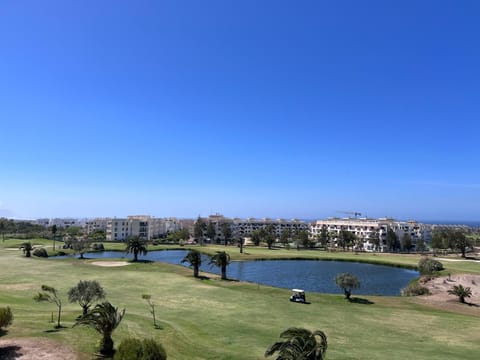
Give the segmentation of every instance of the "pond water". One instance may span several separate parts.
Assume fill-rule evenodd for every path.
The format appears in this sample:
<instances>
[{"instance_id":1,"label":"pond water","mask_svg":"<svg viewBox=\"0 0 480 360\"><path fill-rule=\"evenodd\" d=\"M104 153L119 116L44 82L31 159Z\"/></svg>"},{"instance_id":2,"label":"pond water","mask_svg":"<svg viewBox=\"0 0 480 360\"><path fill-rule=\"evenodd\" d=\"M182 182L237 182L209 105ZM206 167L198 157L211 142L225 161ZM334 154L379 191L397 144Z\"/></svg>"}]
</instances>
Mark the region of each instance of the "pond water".
<instances>
[{"instance_id":1,"label":"pond water","mask_svg":"<svg viewBox=\"0 0 480 360\"><path fill-rule=\"evenodd\" d=\"M330 293L343 293L334 283L335 276L339 273L348 272L354 274L360 281L361 287L353 291L353 295L376 295L395 296L400 295L400 290L404 287L413 279L419 276L418 271L387 266L362 263L339 261L292 260L266 260L262 261L234 261L227 268L227 278L257 283L282 288L301 288L309 292ZM188 264L181 264L181 260L187 254L187 250L165 250L163 251L151 251L145 256L139 256L140 260L158 261L185 266ZM121 258L132 259L131 255L116 251L107 251L83 254L87 258ZM210 259L205 255L202 261L201 271L219 274L221 269L208 265Z\"/></svg>"}]
</instances>

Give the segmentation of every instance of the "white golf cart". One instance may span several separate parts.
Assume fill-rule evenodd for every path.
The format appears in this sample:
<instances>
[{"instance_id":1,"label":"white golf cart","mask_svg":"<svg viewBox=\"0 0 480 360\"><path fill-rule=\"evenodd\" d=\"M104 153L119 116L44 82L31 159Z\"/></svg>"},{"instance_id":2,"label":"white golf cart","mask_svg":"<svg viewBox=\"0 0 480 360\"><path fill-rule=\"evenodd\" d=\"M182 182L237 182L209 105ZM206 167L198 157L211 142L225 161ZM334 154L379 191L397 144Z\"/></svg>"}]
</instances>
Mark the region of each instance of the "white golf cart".
<instances>
[{"instance_id":1,"label":"white golf cart","mask_svg":"<svg viewBox=\"0 0 480 360\"><path fill-rule=\"evenodd\" d=\"M304 303L306 302L305 291L301 289L292 289L292 294L290 297L290 301L293 302L297 302Z\"/></svg>"}]
</instances>

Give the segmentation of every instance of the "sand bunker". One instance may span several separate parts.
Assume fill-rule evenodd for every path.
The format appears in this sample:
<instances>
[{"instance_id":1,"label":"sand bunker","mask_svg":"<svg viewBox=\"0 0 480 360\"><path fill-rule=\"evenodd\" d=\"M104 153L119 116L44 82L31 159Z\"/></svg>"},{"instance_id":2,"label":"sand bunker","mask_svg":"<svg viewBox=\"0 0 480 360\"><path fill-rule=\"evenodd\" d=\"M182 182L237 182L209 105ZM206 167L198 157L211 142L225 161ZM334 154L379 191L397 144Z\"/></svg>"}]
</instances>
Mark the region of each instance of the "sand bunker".
<instances>
[{"instance_id":1,"label":"sand bunker","mask_svg":"<svg viewBox=\"0 0 480 360\"><path fill-rule=\"evenodd\" d=\"M480 275L464 274L458 274L460 275L443 276L434 278L423 283L423 285L429 289L432 295L416 296L417 301L439 308L446 310L455 311L472 314L480 315ZM456 285L460 285L471 288L472 296L465 299L468 304L461 304L456 296L448 294L448 290L452 289Z\"/></svg>"},{"instance_id":2,"label":"sand bunker","mask_svg":"<svg viewBox=\"0 0 480 360\"><path fill-rule=\"evenodd\" d=\"M114 267L130 265L131 264L125 261L96 261L90 263L93 265L105 267Z\"/></svg>"},{"instance_id":3,"label":"sand bunker","mask_svg":"<svg viewBox=\"0 0 480 360\"><path fill-rule=\"evenodd\" d=\"M13 339L0 340L0 359L7 360L76 360L77 356L73 350L67 346L41 338L29 339Z\"/></svg>"}]
</instances>

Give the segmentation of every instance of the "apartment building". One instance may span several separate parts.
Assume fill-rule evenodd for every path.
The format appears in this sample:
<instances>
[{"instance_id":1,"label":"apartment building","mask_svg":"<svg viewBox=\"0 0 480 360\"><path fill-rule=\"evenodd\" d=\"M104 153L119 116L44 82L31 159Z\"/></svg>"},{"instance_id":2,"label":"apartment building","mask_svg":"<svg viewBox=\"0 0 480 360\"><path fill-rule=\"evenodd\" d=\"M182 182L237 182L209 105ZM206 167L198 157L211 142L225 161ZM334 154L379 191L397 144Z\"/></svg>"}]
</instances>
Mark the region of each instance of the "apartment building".
<instances>
[{"instance_id":1,"label":"apartment building","mask_svg":"<svg viewBox=\"0 0 480 360\"><path fill-rule=\"evenodd\" d=\"M414 247L418 240L422 239L428 243L431 239L431 226L417 222L412 220L408 221L400 221L390 218L381 218L377 219L363 218L329 218L325 220L318 220L310 225L310 234L312 238L318 238L324 227L335 244L341 231L345 230L355 234L356 238L362 240L363 251L374 251L374 237L378 236L380 240L380 251L386 251L386 236L388 229L392 229L400 240L407 232L411 237Z\"/></svg>"},{"instance_id":2,"label":"apartment building","mask_svg":"<svg viewBox=\"0 0 480 360\"><path fill-rule=\"evenodd\" d=\"M293 234L302 230L307 231L309 230L309 226L306 222L296 219L289 220L281 219L275 219L265 218L261 219L251 218L244 219L236 218L231 219L219 214L215 214L201 219L207 224L212 223L215 228L216 233L215 238L209 240L215 243L219 243L223 242L224 238L222 231L222 224L225 223L229 224L232 234L232 238L243 238L252 236L253 232L262 228L265 228L270 225L273 227L274 234L278 239L284 230L288 230Z\"/></svg>"},{"instance_id":3,"label":"apartment building","mask_svg":"<svg viewBox=\"0 0 480 360\"><path fill-rule=\"evenodd\" d=\"M181 229L181 223L175 218L156 218L146 215L136 215L125 218L114 218L108 219L106 227L106 241L125 241L129 237L134 236L138 236L146 240L158 238L165 235L169 232L172 232Z\"/></svg>"},{"instance_id":4,"label":"apartment building","mask_svg":"<svg viewBox=\"0 0 480 360\"><path fill-rule=\"evenodd\" d=\"M94 218L96 219L91 219L86 221L85 228L87 234L91 234L97 231L101 230L106 231L108 222L111 219L107 218Z\"/></svg>"},{"instance_id":5,"label":"apartment building","mask_svg":"<svg viewBox=\"0 0 480 360\"><path fill-rule=\"evenodd\" d=\"M54 225L55 225L59 228L68 228L74 226L82 227L86 224L84 219L66 218L41 218L43 219L38 219L33 222L37 224L41 225L45 227L50 227Z\"/></svg>"}]
</instances>

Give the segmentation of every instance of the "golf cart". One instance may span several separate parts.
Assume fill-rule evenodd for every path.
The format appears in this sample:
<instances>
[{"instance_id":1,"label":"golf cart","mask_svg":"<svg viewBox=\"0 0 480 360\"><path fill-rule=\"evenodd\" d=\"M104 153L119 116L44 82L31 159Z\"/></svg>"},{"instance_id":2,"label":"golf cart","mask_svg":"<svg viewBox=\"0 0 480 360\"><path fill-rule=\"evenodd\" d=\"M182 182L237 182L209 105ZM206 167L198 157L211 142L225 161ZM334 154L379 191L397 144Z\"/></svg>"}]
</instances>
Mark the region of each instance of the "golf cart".
<instances>
[{"instance_id":1,"label":"golf cart","mask_svg":"<svg viewBox=\"0 0 480 360\"><path fill-rule=\"evenodd\" d=\"M304 303L306 302L305 291L301 289L292 289L292 294L290 297L290 301L293 302L297 302Z\"/></svg>"}]
</instances>

